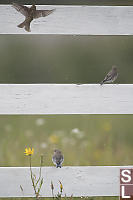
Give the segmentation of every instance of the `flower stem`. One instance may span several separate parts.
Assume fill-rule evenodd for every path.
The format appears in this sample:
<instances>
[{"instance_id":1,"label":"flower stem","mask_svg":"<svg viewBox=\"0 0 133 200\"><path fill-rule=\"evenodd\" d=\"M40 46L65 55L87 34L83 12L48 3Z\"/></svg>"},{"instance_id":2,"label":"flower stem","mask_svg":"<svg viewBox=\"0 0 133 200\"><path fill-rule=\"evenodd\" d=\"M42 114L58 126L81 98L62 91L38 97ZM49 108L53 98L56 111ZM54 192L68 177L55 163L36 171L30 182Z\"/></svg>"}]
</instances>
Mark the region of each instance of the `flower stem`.
<instances>
[{"instance_id":1,"label":"flower stem","mask_svg":"<svg viewBox=\"0 0 133 200\"><path fill-rule=\"evenodd\" d=\"M29 157L30 167L30 171L32 184L35 194L37 200L39 199L38 194L36 190L36 187L34 181L32 169L31 164L32 163L31 160L31 154Z\"/></svg>"}]
</instances>

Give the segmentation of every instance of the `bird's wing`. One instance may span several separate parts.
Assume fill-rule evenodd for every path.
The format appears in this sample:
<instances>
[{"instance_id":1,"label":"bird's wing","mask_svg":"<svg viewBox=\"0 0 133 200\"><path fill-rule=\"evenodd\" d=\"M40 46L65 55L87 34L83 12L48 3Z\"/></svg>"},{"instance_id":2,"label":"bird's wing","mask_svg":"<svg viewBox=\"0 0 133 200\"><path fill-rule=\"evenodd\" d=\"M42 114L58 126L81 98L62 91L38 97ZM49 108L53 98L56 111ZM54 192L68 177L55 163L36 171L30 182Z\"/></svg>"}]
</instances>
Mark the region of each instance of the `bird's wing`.
<instances>
[{"instance_id":1,"label":"bird's wing","mask_svg":"<svg viewBox=\"0 0 133 200\"><path fill-rule=\"evenodd\" d=\"M112 77L112 69L106 76L104 80L110 80Z\"/></svg>"},{"instance_id":2,"label":"bird's wing","mask_svg":"<svg viewBox=\"0 0 133 200\"><path fill-rule=\"evenodd\" d=\"M62 164L64 160L64 159L63 155L59 155L61 156L57 159L59 159L58 162L60 162Z\"/></svg>"},{"instance_id":3,"label":"bird's wing","mask_svg":"<svg viewBox=\"0 0 133 200\"><path fill-rule=\"evenodd\" d=\"M61 157L61 163L63 163L64 159L63 154Z\"/></svg>"},{"instance_id":4,"label":"bird's wing","mask_svg":"<svg viewBox=\"0 0 133 200\"><path fill-rule=\"evenodd\" d=\"M14 5L12 5L15 9L26 17L28 16L29 8L25 6L15 3L12 4Z\"/></svg>"},{"instance_id":5,"label":"bird's wing","mask_svg":"<svg viewBox=\"0 0 133 200\"><path fill-rule=\"evenodd\" d=\"M56 160L54 155L52 158L52 162L55 164L56 164Z\"/></svg>"},{"instance_id":6,"label":"bird's wing","mask_svg":"<svg viewBox=\"0 0 133 200\"><path fill-rule=\"evenodd\" d=\"M52 11L53 13L55 9L51 10L36 10L34 16L34 18L37 18L44 17L52 13Z\"/></svg>"}]
</instances>

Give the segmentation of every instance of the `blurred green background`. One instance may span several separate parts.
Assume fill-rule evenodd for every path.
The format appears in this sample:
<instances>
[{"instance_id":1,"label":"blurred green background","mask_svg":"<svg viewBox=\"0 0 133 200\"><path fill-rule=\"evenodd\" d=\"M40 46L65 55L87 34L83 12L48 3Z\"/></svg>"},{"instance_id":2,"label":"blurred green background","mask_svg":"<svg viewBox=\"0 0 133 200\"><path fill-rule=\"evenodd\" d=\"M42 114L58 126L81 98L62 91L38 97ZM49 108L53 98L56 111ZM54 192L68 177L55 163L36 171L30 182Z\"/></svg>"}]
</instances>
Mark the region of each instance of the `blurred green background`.
<instances>
[{"instance_id":1,"label":"blurred green background","mask_svg":"<svg viewBox=\"0 0 133 200\"><path fill-rule=\"evenodd\" d=\"M35 166L39 165L40 154L44 154L44 165L47 166L52 165L51 158L54 148L58 148L62 150L64 154L65 158L64 165L87 165L132 165L133 163L132 146L133 148L133 133L132 129L133 115L62 115L22 116L4 116L0 116L0 166L28 166L28 160L26 156L24 156L24 150L26 146L35 147L35 154L33 157L33 165Z\"/></svg>"},{"instance_id":2,"label":"blurred green background","mask_svg":"<svg viewBox=\"0 0 133 200\"><path fill-rule=\"evenodd\" d=\"M0 35L0 83L99 83L104 77L114 64L118 66L119 72L119 76L116 83L133 83L133 36L74 36L40 35Z\"/></svg>"},{"instance_id":3,"label":"blurred green background","mask_svg":"<svg viewBox=\"0 0 133 200\"><path fill-rule=\"evenodd\" d=\"M70 166L74 165L80 166L95 165L99 166L106 165L133 165L133 156L132 152L133 146L133 133L132 129L133 115L56 115L20 116L4 116L0 116L0 166L29 166L29 161L28 157L24 155L24 151L25 147L32 147L36 150L32 158L32 162L33 166L39 166L39 160L42 153L44 156L44 166L54 166L51 160L54 148L58 148L61 149L64 155L64 165L68 165ZM90 200L103 200L107 199L112 200L119 198L103 197L98 198L90 198Z\"/></svg>"}]
</instances>

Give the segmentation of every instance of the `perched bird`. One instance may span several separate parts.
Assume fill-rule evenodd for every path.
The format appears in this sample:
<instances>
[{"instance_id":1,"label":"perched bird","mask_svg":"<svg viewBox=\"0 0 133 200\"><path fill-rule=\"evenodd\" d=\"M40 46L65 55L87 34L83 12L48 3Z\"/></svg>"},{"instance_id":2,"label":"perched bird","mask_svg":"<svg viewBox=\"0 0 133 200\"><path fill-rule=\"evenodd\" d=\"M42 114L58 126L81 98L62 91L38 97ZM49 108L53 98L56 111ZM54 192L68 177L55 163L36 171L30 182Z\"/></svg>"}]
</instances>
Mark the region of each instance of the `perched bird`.
<instances>
[{"instance_id":1,"label":"perched bird","mask_svg":"<svg viewBox=\"0 0 133 200\"><path fill-rule=\"evenodd\" d=\"M118 75L117 67L113 65L112 68L112 70L105 76L104 80L100 83L101 85L105 83L109 83L113 82L117 79Z\"/></svg>"},{"instance_id":2,"label":"perched bird","mask_svg":"<svg viewBox=\"0 0 133 200\"><path fill-rule=\"evenodd\" d=\"M54 150L54 154L52 158L53 163L55 164L57 168L60 167L61 169L62 165L62 164L64 160L64 158L60 150L56 149Z\"/></svg>"},{"instance_id":3,"label":"perched bird","mask_svg":"<svg viewBox=\"0 0 133 200\"><path fill-rule=\"evenodd\" d=\"M25 28L25 30L29 32L31 31L30 28L30 24L32 20L37 18L44 17L52 13L55 9L51 10L36 10L36 6L34 5L33 4L30 8L26 6L25 6L15 3L14 2L12 6L19 12L25 16L25 18L24 22L23 22L17 26L20 28Z\"/></svg>"}]
</instances>

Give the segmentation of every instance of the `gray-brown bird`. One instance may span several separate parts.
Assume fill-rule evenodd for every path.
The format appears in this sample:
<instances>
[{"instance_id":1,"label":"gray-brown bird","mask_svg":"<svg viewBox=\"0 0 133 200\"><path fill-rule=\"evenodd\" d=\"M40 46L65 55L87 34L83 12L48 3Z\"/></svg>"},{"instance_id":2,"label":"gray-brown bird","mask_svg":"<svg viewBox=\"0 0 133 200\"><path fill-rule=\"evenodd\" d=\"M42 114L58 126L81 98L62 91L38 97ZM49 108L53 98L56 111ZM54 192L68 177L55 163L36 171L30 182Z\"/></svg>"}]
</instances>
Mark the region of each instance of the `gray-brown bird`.
<instances>
[{"instance_id":1,"label":"gray-brown bird","mask_svg":"<svg viewBox=\"0 0 133 200\"><path fill-rule=\"evenodd\" d=\"M105 76L104 80L100 83L101 85L105 83L110 83L114 82L117 78L118 76L118 72L117 67L113 65L112 68L112 70Z\"/></svg>"},{"instance_id":2,"label":"gray-brown bird","mask_svg":"<svg viewBox=\"0 0 133 200\"><path fill-rule=\"evenodd\" d=\"M52 13L55 9L51 10L36 10L36 6L34 5L33 4L30 8L26 6L15 3L13 3L13 7L19 12L25 16L25 18L24 22L23 22L17 26L20 28L25 28L25 30L29 32L31 31L30 28L30 24L32 20L37 18L44 17L45 17Z\"/></svg>"},{"instance_id":3,"label":"gray-brown bird","mask_svg":"<svg viewBox=\"0 0 133 200\"><path fill-rule=\"evenodd\" d=\"M62 164L64 160L64 158L60 150L56 149L54 150L54 154L52 158L53 163L55 164L57 168L60 167L61 169L62 165Z\"/></svg>"}]
</instances>

